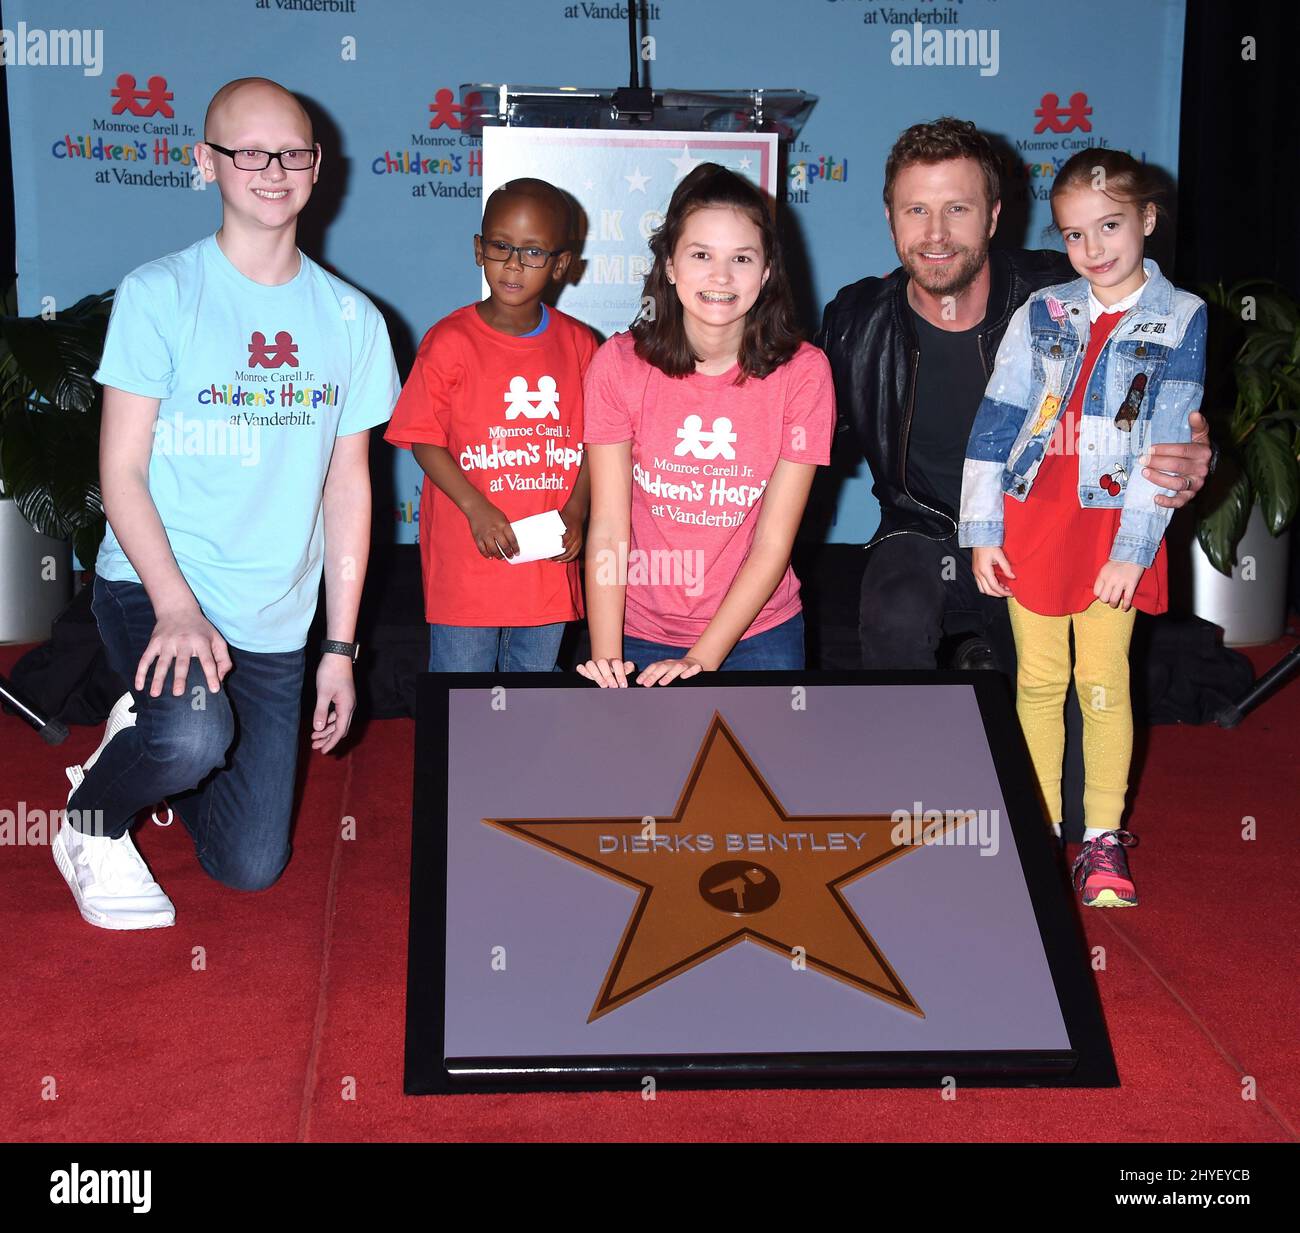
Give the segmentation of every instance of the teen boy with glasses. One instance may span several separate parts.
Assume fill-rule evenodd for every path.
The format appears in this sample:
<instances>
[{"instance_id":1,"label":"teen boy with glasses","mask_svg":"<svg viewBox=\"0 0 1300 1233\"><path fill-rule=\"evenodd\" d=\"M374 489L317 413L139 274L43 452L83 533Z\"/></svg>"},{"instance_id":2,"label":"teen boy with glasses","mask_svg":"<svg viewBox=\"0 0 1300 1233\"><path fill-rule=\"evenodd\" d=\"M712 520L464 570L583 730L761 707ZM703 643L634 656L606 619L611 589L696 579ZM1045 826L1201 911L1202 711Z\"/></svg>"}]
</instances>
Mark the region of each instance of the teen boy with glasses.
<instances>
[{"instance_id":1,"label":"teen boy with glasses","mask_svg":"<svg viewBox=\"0 0 1300 1233\"><path fill-rule=\"evenodd\" d=\"M267 79L247 78L229 83L214 95L194 157L204 180L221 193L222 223L216 234L130 272L118 290L97 380L104 385L100 478L109 527L97 561L93 607L112 666L132 688L114 707L102 744L84 764L70 768L69 817L53 842L55 859L86 921L108 929L170 926L175 910L133 846L128 830L138 810L166 797L187 825L201 866L226 886L253 891L273 884L289 860L289 826L298 751L301 690L309 659L315 666L316 704L311 723L312 748L325 754L345 736L354 708L355 625L370 541L369 430L388 419L398 391L397 375L385 324L368 298L319 266L296 248L296 224L320 173L320 155L306 111L291 93ZM304 645L324 571L328 638L318 648ZM99 816L102 833L83 833L69 822Z\"/></svg>"}]
</instances>

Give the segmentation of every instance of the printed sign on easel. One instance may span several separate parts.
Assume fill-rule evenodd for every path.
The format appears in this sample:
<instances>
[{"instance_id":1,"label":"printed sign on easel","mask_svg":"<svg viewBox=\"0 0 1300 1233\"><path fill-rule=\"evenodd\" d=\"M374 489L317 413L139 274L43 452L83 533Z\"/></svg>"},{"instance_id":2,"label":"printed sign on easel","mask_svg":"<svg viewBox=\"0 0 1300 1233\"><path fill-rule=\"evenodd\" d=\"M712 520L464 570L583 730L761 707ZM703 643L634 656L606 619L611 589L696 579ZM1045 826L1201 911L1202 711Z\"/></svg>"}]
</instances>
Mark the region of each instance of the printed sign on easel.
<instances>
[{"instance_id":1,"label":"printed sign on easel","mask_svg":"<svg viewBox=\"0 0 1300 1233\"><path fill-rule=\"evenodd\" d=\"M660 224L677 182L702 162L716 162L746 177L775 197L777 189L777 138L776 134L649 131L631 133L619 131L488 127L483 130L483 202L496 188L513 179L529 176L544 179L572 196L581 208L572 283L564 288L557 306L606 336L628 328L640 310L643 281L651 263L647 239Z\"/></svg>"}]
</instances>

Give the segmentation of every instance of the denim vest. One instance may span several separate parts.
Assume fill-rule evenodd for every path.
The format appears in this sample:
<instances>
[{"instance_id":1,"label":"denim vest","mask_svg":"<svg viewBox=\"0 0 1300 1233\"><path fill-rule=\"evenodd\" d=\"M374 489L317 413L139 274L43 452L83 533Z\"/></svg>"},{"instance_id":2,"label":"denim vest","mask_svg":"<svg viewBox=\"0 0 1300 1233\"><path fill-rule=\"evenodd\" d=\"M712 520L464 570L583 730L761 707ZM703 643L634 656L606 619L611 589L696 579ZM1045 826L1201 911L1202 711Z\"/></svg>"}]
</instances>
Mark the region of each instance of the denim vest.
<instances>
[{"instance_id":1,"label":"denim vest","mask_svg":"<svg viewBox=\"0 0 1300 1233\"><path fill-rule=\"evenodd\" d=\"M1151 566L1173 510L1156 504L1153 497L1165 490L1143 477L1137 459L1154 444L1190 441L1189 413L1201 404L1205 359L1207 311L1202 299L1174 287L1149 258L1142 263L1149 277L1137 302L1119 319L1096 362L1084 393L1078 434L1080 507L1122 509L1120 526L1109 558ZM1036 292L1015 313L1000 346L991 378L974 422L964 464L958 540L962 546L1001 546L1004 493L1022 502L1028 497L1056 426L1073 393L1088 343L1090 326L1087 280L1082 278ZM1067 431L1065 449L1075 449L1075 436Z\"/></svg>"}]
</instances>

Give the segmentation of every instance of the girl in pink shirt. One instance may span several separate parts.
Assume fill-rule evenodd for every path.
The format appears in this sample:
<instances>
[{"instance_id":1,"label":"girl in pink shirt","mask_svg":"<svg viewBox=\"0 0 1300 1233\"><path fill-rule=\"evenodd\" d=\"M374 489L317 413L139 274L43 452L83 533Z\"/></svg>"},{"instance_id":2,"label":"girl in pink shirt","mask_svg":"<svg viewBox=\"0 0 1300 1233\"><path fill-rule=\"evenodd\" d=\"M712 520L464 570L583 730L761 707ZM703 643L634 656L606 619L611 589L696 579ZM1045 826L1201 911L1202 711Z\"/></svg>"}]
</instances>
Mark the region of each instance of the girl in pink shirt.
<instances>
[{"instance_id":1,"label":"girl in pink shirt","mask_svg":"<svg viewBox=\"0 0 1300 1233\"><path fill-rule=\"evenodd\" d=\"M586 375L584 392L585 440L591 479L591 510L586 553L586 587L592 658L577 670L603 687L624 687L638 665L637 683L648 686L717 669L798 670L804 663L802 609L789 558L817 466L827 464L835 414L832 379L825 355L797 336L791 296L768 198L748 181L714 163L696 167L676 188L663 223L649 242L654 260L646 280L643 312L629 331L613 336L596 352Z\"/></svg>"}]
</instances>

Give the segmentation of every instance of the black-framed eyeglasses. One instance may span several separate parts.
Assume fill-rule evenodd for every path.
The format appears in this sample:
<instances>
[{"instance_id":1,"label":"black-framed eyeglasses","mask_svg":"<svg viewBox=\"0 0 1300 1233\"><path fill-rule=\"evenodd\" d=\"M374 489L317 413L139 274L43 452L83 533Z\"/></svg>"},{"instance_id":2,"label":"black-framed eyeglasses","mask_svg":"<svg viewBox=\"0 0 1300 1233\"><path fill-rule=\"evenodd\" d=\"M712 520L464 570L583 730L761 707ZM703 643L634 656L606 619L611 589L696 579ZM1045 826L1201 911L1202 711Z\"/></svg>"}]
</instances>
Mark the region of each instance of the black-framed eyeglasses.
<instances>
[{"instance_id":1,"label":"black-framed eyeglasses","mask_svg":"<svg viewBox=\"0 0 1300 1233\"><path fill-rule=\"evenodd\" d=\"M289 149L276 152L253 149L230 149L211 142L205 142L210 148L231 158L237 170L258 171L268 168L273 159L279 162L285 171L300 171L310 169L316 165L318 151L314 148Z\"/></svg>"},{"instance_id":2,"label":"black-framed eyeglasses","mask_svg":"<svg viewBox=\"0 0 1300 1233\"><path fill-rule=\"evenodd\" d=\"M518 253L521 262L524 266L532 268L542 268L554 257L567 250L547 250L533 246L515 246L499 240L486 240L479 234L481 249L485 259L497 262L506 262L513 253Z\"/></svg>"}]
</instances>

